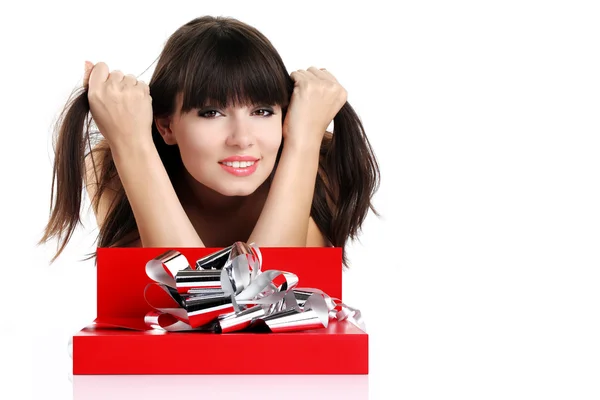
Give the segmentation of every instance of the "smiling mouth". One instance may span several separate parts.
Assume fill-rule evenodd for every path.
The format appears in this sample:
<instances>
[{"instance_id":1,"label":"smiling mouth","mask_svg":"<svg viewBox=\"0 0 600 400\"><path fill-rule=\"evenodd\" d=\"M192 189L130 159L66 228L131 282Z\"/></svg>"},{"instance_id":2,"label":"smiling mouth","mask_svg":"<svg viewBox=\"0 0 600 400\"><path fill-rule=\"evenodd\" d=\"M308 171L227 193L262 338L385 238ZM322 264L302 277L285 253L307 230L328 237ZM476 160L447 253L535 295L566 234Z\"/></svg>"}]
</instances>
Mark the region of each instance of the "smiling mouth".
<instances>
[{"instance_id":1,"label":"smiling mouth","mask_svg":"<svg viewBox=\"0 0 600 400\"><path fill-rule=\"evenodd\" d=\"M232 175L239 177L245 177L254 174L257 169L257 165L260 160L254 161L239 161L223 162L219 162L222 169Z\"/></svg>"},{"instance_id":2,"label":"smiling mouth","mask_svg":"<svg viewBox=\"0 0 600 400\"><path fill-rule=\"evenodd\" d=\"M258 160L256 161L244 161L220 162L220 164L230 167L235 168L248 168L254 165Z\"/></svg>"}]
</instances>

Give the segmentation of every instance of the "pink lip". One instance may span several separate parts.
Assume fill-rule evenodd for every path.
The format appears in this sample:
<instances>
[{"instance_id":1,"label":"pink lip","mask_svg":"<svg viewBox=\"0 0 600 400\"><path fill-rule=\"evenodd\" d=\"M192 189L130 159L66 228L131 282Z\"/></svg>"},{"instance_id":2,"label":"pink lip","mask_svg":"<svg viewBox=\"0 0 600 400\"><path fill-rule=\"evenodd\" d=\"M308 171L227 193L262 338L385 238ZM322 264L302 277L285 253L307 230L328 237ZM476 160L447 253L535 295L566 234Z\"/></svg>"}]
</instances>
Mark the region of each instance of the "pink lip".
<instances>
[{"instance_id":1,"label":"pink lip","mask_svg":"<svg viewBox=\"0 0 600 400\"><path fill-rule=\"evenodd\" d=\"M250 156L232 156L219 161L221 162L225 162L242 161L258 161L258 158Z\"/></svg>"},{"instance_id":2,"label":"pink lip","mask_svg":"<svg viewBox=\"0 0 600 400\"><path fill-rule=\"evenodd\" d=\"M219 163L220 166L227 172L233 175L240 177L248 176L252 174L256 171L259 160L256 160L253 165L248 167L242 168L236 168ZM244 161L254 161L251 159L249 160L241 160ZM236 159L232 160L230 161L239 161ZM228 158L227 161L229 161Z\"/></svg>"}]
</instances>

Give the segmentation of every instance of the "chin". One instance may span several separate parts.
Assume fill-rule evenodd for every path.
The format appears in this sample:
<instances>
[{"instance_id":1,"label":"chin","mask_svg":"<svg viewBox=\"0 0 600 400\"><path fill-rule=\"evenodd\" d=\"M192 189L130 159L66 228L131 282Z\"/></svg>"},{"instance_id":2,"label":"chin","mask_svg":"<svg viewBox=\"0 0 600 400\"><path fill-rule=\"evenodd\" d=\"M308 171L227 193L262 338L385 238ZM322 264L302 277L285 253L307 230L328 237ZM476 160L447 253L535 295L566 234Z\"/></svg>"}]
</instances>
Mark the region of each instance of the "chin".
<instances>
[{"instance_id":1,"label":"chin","mask_svg":"<svg viewBox=\"0 0 600 400\"><path fill-rule=\"evenodd\" d=\"M240 184L242 183L235 184L227 186L220 185L220 187L214 189L219 193L225 196L248 196L254 193L259 187L255 184Z\"/></svg>"}]
</instances>

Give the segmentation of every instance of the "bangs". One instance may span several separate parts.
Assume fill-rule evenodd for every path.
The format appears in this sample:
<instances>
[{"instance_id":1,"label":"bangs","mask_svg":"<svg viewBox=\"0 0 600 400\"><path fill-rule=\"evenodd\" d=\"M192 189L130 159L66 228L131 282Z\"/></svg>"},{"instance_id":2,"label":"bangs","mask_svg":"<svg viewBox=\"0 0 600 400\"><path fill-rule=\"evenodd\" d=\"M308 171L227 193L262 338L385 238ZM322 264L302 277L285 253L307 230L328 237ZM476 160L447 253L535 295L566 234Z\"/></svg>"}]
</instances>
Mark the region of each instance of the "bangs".
<instances>
[{"instance_id":1,"label":"bangs","mask_svg":"<svg viewBox=\"0 0 600 400\"><path fill-rule=\"evenodd\" d=\"M182 92L182 113L187 112L195 108L202 108L208 105L224 108L231 106L235 107L259 105L279 105L283 109L288 106L293 87L293 82L278 54L258 37L249 37L235 31L215 29L205 33L204 38L191 42L188 49L181 52L178 58L183 61L177 92Z\"/></svg>"}]
</instances>

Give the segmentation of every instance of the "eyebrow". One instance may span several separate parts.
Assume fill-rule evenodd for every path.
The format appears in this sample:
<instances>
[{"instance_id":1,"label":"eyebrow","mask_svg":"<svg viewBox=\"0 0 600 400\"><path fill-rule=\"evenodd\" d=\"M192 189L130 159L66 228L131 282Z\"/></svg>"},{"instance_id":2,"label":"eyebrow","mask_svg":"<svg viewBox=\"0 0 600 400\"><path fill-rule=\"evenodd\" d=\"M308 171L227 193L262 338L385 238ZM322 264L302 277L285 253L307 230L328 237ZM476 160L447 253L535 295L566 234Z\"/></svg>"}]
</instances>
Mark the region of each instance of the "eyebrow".
<instances>
[{"instance_id":1,"label":"eyebrow","mask_svg":"<svg viewBox=\"0 0 600 400\"><path fill-rule=\"evenodd\" d=\"M252 108L263 107L274 108L278 106L277 104L259 103L256 104L239 107L234 107L231 105L226 106L224 109L239 108ZM220 108L215 102L211 103L209 102L207 103L206 103L202 106L198 107L199 109L212 108Z\"/></svg>"}]
</instances>

